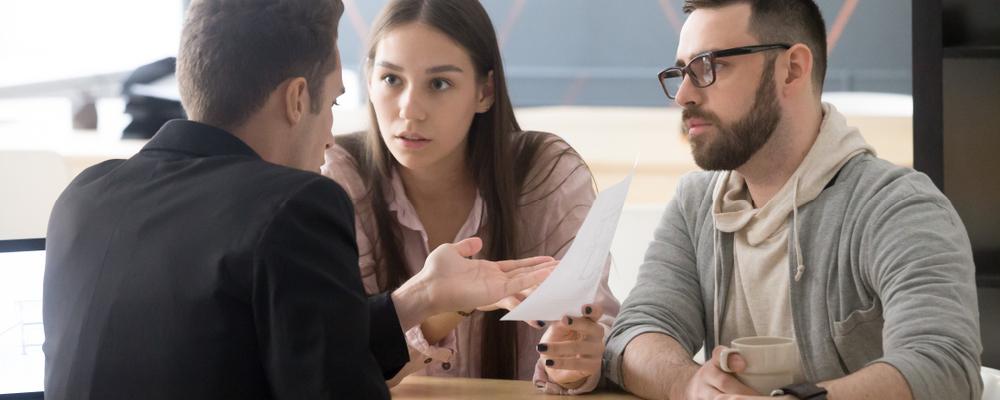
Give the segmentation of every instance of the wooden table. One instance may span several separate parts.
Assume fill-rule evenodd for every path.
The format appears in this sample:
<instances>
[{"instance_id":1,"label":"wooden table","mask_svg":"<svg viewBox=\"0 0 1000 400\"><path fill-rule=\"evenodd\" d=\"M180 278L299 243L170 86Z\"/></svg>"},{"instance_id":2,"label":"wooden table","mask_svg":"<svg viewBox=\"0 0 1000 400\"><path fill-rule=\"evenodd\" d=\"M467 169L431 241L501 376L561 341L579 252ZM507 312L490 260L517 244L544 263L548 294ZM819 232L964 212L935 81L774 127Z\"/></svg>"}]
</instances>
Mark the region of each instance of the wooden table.
<instances>
[{"instance_id":1,"label":"wooden table","mask_svg":"<svg viewBox=\"0 0 1000 400\"><path fill-rule=\"evenodd\" d=\"M478 379L416 376L408 376L400 384L391 390L392 398L398 400L444 400L487 399L491 400L514 399L555 399L568 400L568 396L548 395L540 393L531 382L524 381ZM631 400L639 398L623 393L610 393L604 392L591 394L586 396L586 400Z\"/></svg>"}]
</instances>

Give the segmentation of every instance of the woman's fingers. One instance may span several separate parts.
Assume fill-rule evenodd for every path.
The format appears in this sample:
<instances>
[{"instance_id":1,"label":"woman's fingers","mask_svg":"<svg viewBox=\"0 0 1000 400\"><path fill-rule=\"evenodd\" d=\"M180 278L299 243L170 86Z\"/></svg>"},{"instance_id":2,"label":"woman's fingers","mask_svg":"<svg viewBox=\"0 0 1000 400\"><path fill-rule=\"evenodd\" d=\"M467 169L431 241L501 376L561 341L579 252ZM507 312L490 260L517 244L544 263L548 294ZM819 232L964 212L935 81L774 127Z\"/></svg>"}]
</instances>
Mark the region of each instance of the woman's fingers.
<instances>
[{"instance_id":1,"label":"woman's fingers","mask_svg":"<svg viewBox=\"0 0 1000 400\"><path fill-rule=\"evenodd\" d=\"M540 357L546 367L556 369L582 371L590 373L596 373L601 368L601 358L550 358L544 355Z\"/></svg>"},{"instance_id":2,"label":"woman's fingers","mask_svg":"<svg viewBox=\"0 0 1000 400\"><path fill-rule=\"evenodd\" d=\"M603 343L599 342L585 341L560 341L556 342L550 342L540 343L537 347L538 352L548 358L574 358L578 357L589 358L601 358L604 348Z\"/></svg>"},{"instance_id":3,"label":"woman's fingers","mask_svg":"<svg viewBox=\"0 0 1000 400\"><path fill-rule=\"evenodd\" d=\"M546 328L547 324L546 322L542 321L523 321L531 327L539 330L544 329Z\"/></svg>"},{"instance_id":4,"label":"woman's fingers","mask_svg":"<svg viewBox=\"0 0 1000 400\"><path fill-rule=\"evenodd\" d=\"M604 309L598 304L586 304L581 308L581 312L584 317L593 321L598 322L603 315Z\"/></svg>"},{"instance_id":5,"label":"woman's fingers","mask_svg":"<svg viewBox=\"0 0 1000 400\"><path fill-rule=\"evenodd\" d=\"M596 322L587 318L581 318L568 316L564 316L556 325L556 328L572 331L585 338L585 340L603 342L604 332L604 328Z\"/></svg>"}]
</instances>

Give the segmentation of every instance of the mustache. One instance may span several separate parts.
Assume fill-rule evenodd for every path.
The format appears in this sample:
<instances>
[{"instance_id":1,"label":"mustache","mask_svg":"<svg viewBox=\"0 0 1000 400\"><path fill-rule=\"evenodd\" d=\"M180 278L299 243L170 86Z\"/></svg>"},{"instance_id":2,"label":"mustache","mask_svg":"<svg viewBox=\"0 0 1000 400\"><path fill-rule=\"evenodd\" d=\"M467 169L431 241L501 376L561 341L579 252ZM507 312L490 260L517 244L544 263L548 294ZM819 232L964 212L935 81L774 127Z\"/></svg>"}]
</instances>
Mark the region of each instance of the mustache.
<instances>
[{"instance_id":1,"label":"mustache","mask_svg":"<svg viewBox=\"0 0 1000 400\"><path fill-rule=\"evenodd\" d=\"M697 107L693 107L691 108L684 108L682 112L682 121L686 122L688 120L692 118L699 118L716 125L719 125L721 121L718 116L711 112L703 110ZM686 127L686 123L682 125Z\"/></svg>"}]
</instances>

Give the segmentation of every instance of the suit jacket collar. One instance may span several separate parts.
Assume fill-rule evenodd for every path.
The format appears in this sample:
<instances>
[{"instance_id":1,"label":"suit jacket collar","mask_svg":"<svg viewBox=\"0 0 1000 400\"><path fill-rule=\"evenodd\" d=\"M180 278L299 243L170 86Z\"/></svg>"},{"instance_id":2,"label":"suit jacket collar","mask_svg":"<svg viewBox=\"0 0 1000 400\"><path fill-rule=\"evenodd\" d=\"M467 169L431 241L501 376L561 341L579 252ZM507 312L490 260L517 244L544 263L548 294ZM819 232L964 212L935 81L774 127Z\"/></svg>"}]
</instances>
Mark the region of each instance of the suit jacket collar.
<instances>
[{"instance_id":1,"label":"suit jacket collar","mask_svg":"<svg viewBox=\"0 0 1000 400\"><path fill-rule=\"evenodd\" d=\"M163 125L150 141L143 147L142 151L169 151L185 153L195 156L207 156L240 155L261 158L258 154L248 145L236 136L222 129L193 121L177 119L169 121Z\"/></svg>"}]
</instances>

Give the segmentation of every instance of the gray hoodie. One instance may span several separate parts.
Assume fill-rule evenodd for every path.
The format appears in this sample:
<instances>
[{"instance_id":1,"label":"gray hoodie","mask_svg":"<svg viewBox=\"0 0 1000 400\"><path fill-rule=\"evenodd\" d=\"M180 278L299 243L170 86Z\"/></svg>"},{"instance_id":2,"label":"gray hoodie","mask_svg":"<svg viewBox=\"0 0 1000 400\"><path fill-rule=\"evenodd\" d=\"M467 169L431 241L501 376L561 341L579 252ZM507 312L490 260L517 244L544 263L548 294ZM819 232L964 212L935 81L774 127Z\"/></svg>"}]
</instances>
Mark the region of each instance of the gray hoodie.
<instances>
[{"instance_id":1,"label":"gray hoodie","mask_svg":"<svg viewBox=\"0 0 1000 400\"><path fill-rule=\"evenodd\" d=\"M734 264L726 302L716 301L715 325L716 343L728 346L733 339L746 336L795 336L791 308L788 265L790 253L794 252L798 260L794 279L799 281L806 270L807 260L803 260L798 236L789 238L790 226L797 223L797 209L815 199L843 166L856 155L865 152L875 153L856 128L848 126L846 120L832 105L823 104L824 117L819 132L807 154L789 179L769 201L758 208L751 199L745 178L738 171L728 171L718 175L714 191L713 216L718 235L724 232L733 233ZM798 367L796 377L797 382L803 382L805 378ZM716 240L717 251L721 251L721 241ZM721 268L721 258L717 258L716 268Z\"/></svg>"},{"instance_id":2,"label":"gray hoodie","mask_svg":"<svg viewBox=\"0 0 1000 400\"><path fill-rule=\"evenodd\" d=\"M802 371L809 382L820 382L852 373L876 361L890 364L902 373L916 399L980 399L983 386L979 376L981 345L973 263L969 241L963 225L950 203L924 174L890 164L863 150L850 157L811 201L791 209L796 220L788 237L788 287L794 333L800 351ZM713 218L716 183L724 172L695 172L684 177L663 216L641 266L636 285L624 303L607 341L604 376L622 386L621 358L628 343L641 333L656 332L673 337L693 355L703 344L709 350L717 345L719 313L726 303L734 269L734 233L717 230ZM843 118L829 107L826 118Z\"/></svg>"}]
</instances>

